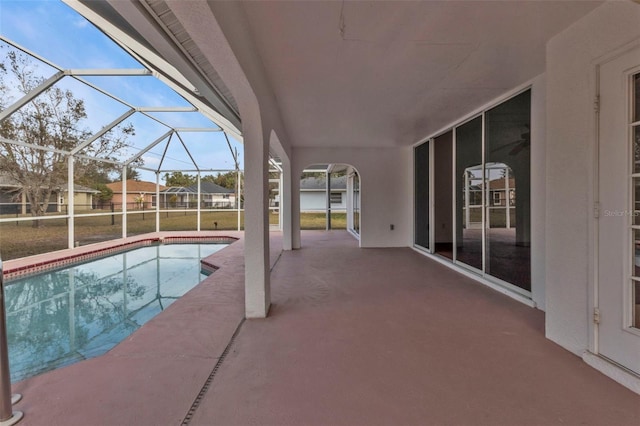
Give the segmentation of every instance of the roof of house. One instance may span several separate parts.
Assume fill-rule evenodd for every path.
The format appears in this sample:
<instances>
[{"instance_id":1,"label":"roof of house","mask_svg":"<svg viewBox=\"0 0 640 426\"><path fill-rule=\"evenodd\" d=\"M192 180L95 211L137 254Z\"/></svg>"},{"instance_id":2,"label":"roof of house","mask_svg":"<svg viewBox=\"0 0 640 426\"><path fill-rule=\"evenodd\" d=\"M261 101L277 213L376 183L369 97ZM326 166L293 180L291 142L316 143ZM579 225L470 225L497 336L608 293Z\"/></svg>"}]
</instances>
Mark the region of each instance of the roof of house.
<instances>
[{"instance_id":1,"label":"roof of house","mask_svg":"<svg viewBox=\"0 0 640 426\"><path fill-rule=\"evenodd\" d=\"M126 180L127 188L127 193L156 193L156 183L144 181L138 181L130 179ZM115 193L122 193L123 184L122 180L105 185L109 188ZM159 189L162 191L167 188L163 185L159 185Z\"/></svg>"},{"instance_id":2,"label":"roof of house","mask_svg":"<svg viewBox=\"0 0 640 426\"><path fill-rule=\"evenodd\" d=\"M205 181L201 181L201 193L208 193L213 194L220 193L225 194L234 193L235 191L231 189L225 188L212 182ZM197 183L196 185L192 185L187 188L197 192Z\"/></svg>"},{"instance_id":3,"label":"roof of house","mask_svg":"<svg viewBox=\"0 0 640 426\"><path fill-rule=\"evenodd\" d=\"M225 188L214 183L206 181L201 181L200 188L201 194L233 194L235 191L231 189ZM162 192L167 193L190 193L197 194L198 191L197 184L186 187L169 187L165 188Z\"/></svg>"},{"instance_id":4,"label":"roof of house","mask_svg":"<svg viewBox=\"0 0 640 426\"><path fill-rule=\"evenodd\" d=\"M300 189L304 191L322 191L326 190L326 181L325 177L308 177L301 180L300 185ZM331 190L346 190L347 176L340 176L338 177L331 177Z\"/></svg>"},{"instance_id":5,"label":"roof of house","mask_svg":"<svg viewBox=\"0 0 640 426\"><path fill-rule=\"evenodd\" d=\"M506 178L503 177L496 179L490 181L489 184L490 189L505 189L505 179ZM515 179L511 178L510 178L508 183L510 189L514 189L515 187Z\"/></svg>"},{"instance_id":6,"label":"roof of house","mask_svg":"<svg viewBox=\"0 0 640 426\"><path fill-rule=\"evenodd\" d=\"M74 192L83 193L81 192L88 193L99 193L100 191L90 188L81 185L75 184L74 185Z\"/></svg>"}]
</instances>

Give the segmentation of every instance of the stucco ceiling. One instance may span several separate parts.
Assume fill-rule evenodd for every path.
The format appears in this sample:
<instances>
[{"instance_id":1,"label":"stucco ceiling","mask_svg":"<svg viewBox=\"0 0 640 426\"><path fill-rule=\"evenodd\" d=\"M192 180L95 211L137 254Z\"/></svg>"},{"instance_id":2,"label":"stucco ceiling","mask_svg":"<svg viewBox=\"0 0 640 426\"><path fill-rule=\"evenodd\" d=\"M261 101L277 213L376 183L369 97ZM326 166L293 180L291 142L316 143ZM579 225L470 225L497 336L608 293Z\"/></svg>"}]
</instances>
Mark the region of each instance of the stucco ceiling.
<instances>
[{"instance_id":1,"label":"stucco ceiling","mask_svg":"<svg viewBox=\"0 0 640 426\"><path fill-rule=\"evenodd\" d=\"M516 1L330 2L245 2L243 6L262 60L276 96L293 146L388 146L409 145L427 136L505 92L543 72L545 68L545 43L553 36L596 7L601 2L563 1Z\"/></svg>"}]
</instances>

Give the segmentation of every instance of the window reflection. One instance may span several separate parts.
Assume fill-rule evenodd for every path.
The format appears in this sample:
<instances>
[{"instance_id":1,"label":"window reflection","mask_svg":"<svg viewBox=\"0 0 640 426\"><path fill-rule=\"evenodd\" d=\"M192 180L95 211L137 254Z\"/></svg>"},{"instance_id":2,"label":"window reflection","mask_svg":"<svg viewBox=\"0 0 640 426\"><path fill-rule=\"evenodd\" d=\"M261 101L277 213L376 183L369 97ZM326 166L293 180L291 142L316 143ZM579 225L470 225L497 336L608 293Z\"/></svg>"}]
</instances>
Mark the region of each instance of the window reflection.
<instances>
[{"instance_id":1,"label":"window reflection","mask_svg":"<svg viewBox=\"0 0 640 426\"><path fill-rule=\"evenodd\" d=\"M483 194L484 188L482 174L482 115L456 128L456 215L457 227L456 260L480 270L483 268L482 259L482 226Z\"/></svg>"},{"instance_id":2,"label":"window reflection","mask_svg":"<svg viewBox=\"0 0 640 426\"><path fill-rule=\"evenodd\" d=\"M475 269L484 274L517 286L527 291L531 291L531 212L530 199L531 91L527 90L478 116L433 139L432 156L433 169L431 192L429 194L429 174L425 170L429 160L428 143L415 149L415 244L426 248L430 237L434 243L433 252ZM433 203L432 222L429 221L429 197ZM640 153L640 130L636 130L636 143Z\"/></svg>"},{"instance_id":3,"label":"window reflection","mask_svg":"<svg viewBox=\"0 0 640 426\"><path fill-rule=\"evenodd\" d=\"M429 248L429 238L430 240L429 228L429 142L416 147L414 151L414 176L415 200L414 204L415 212L415 243L424 248Z\"/></svg>"},{"instance_id":4,"label":"window reflection","mask_svg":"<svg viewBox=\"0 0 640 426\"><path fill-rule=\"evenodd\" d=\"M505 102L486 112L485 117L485 175L490 195L492 191L510 195L510 206L494 205L488 206L487 213L488 218L486 240L486 273L527 290L531 290L531 276L530 247L531 242L530 207L530 90Z\"/></svg>"},{"instance_id":5,"label":"window reflection","mask_svg":"<svg viewBox=\"0 0 640 426\"><path fill-rule=\"evenodd\" d=\"M354 171L352 179L353 179L352 196L353 203L352 216L352 225L353 223L352 231L359 235L360 233L360 190L359 177L358 173Z\"/></svg>"},{"instance_id":6,"label":"window reflection","mask_svg":"<svg viewBox=\"0 0 640 426\"><path fill-rule=\"evenodd\" d=\"M435 203L434 222L434 230L435 252L450 259L453 259L453 200L452 188L453 132L450 131L434 139L434 199Z\"/></svg>"}]
</instances>

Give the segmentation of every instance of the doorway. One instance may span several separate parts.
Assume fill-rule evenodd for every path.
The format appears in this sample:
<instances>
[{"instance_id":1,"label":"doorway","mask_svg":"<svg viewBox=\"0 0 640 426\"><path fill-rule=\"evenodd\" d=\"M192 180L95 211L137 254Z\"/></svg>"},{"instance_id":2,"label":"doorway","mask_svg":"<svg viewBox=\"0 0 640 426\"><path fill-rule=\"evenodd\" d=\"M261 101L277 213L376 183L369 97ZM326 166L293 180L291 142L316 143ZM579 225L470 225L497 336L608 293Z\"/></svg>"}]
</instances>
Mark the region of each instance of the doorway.
<instances>
[{"instance_id":1,"label":"doorway","mask_svg":"<svg viewBox=\"0 0 640 426\"><path fill-rule=\"evenodd\" d=\"M599 83L600 87L600 103L598 161L598 192L600 212L597 224L598 248L596 306L598 314L598 350L599 354L635 372L640 373L640 66L640 48L635 48L600 65Z\"/></svg>"}]
</instances>

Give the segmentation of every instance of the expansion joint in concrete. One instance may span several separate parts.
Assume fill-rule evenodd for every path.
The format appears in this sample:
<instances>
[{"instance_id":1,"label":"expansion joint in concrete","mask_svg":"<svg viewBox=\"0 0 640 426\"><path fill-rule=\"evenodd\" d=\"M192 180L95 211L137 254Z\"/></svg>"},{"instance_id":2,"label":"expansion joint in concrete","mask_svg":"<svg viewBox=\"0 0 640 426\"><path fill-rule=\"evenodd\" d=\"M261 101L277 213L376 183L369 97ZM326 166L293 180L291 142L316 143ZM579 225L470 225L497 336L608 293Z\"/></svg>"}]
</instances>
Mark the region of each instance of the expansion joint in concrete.
<instances>
[{"instance_id":1,"label":"expansion joint in concrete","mask_svg":"<svg viewBox=\"0 0 640 426\"><path fill-rule=\"evenodd\" d=\"M214 379L217 372L221 366L230 350L246 319L247 318L242 318L225 348L202 387L192 404L181 424L183 426L189 425L194 415L209 389Z\"/></svg>"}]
</instances>

